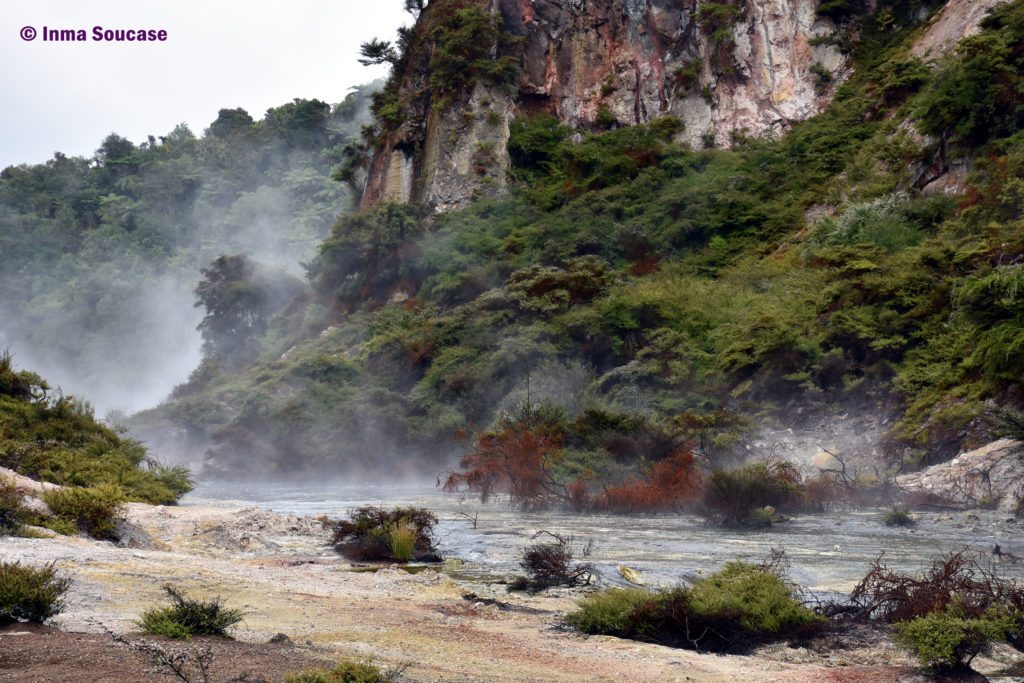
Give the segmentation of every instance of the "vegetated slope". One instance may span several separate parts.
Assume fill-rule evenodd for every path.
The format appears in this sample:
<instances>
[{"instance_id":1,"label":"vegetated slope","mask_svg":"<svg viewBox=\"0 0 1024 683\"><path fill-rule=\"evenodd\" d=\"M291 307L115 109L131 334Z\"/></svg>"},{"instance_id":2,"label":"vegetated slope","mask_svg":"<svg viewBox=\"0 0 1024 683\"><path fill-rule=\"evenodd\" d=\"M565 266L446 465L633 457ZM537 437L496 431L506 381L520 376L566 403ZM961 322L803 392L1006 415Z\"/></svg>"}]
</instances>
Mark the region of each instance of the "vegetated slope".
<instances>
[{"instance_id":1,"label":"vegetated slope","mask_svg":"<svg viewBox=\"0 0 1024 683\"><path fill-rule=\"evenodd\" d=\"M330 180L331 171L367 119L369 86L355 91L335 108L317 100L297 100L269 110L260 122L241 109L223 109L201 138L184 126L137 145L115 134L108 135L92 158L68 157L59 153L45 164L12 166L0 172L0 344L9 347L21 363L35 368L66 389L91 397L103 409L135 410L155 405L200 362L200 340L195 328L203 315L192 307L200 269L222 254L248 252L258 261L301 275L300 262L310 258L338 215L352 204L347 185Z\"/></svg>"},{"instance_id":2,"label":"vegetated slope","mask_svg":"<svg viewBox=\"0 0 1024 683\"><path fill-rule=\"evenodd\" d=\"M164 465L149 457L142 444L95 420L88 404L73 397L54 392L43 378L30 371L15 371L9 354L1 354L0 359L0 466L41 481L73 487L116 486L127 499L159 504L171 504L192 488L189 471L181 467Z\"/></svg>"},{"instance_id":3,"label":"vegetated slope","mask_svg":"<svg viewBox=\"0 0 1024 683\"><path fill-rule=\"evenodd\" d=\"M211 464L230 472L298 473L380 468L394 477L393 459L434 469L461 448L455 435L486 426L527 399L561 405L553 414L580 437L558 444L563 477L609 481L673 455L687 439L712 466L744 453L749 434L764 424L791 424L856 408L894 412L885 442L893 459L912 466L950 457L965 443L988 438L983 402L1019 403L1024 356L1022 266L1024 1L1001 5L955 53L930 65L911 55L914 3L888 3L875 15L854 14L836 39L852 52L856 70L827 110L776 141L736 137L730 150L695 150L672 141L682 123L670 118L578 136L551 116L523 117L512 124L508 148L518 186L512 197L437 216L421 206L386 204L339 220L308 272L316 294L306 306L293 305L263 341L263 359L243 375L210 373L181 388L177 398L146 418L212 437Z\"/></svg>"}]
</instances>

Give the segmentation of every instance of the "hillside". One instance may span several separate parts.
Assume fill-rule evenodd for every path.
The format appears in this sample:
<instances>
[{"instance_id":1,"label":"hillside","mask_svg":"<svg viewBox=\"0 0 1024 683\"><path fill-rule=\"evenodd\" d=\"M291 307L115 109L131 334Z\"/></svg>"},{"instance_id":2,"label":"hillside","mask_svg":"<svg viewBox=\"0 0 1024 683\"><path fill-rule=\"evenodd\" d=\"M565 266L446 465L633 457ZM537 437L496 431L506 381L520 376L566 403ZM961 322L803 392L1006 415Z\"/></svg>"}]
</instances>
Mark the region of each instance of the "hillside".
<instances>
[{"instance_id":1,"label":"hillside","mask_svg":"<svg viewBox=\"0 0 1024 683\"><path fill-rule=\"evenodd\" d=\"M889 1L870 14L851 3L830 2L818 8L838 24L831 40L853 67L823 111L778 136L732 133L728 149L690 144L687 122L671 114L627 126L618 119L579 124L522 105L507 121L508 194L439 214L436 204L367 202L369 209L340 219L307 271L314 292L290 304L260 343L260 361L244 372L200 372L165 405L136 419L137 428L176 436L190 451L208 445L211 471L284 476L361 473L438 472L468 448L458 436L486 429L522 406L547 411L560 436L558 476L600 487L643 471L687 442L710 468L770 450L805 463L822 448L840 452L868 475L940 461L995 435L986 414L1019 405L1022 355L1021 243L1024 2L1002 3L955 52L922 54L942 7ZM374 103L378 124L368 132L367 160L387 149L389 93L409 76L396 56L396 73ZM433 3L409 35L430 26ZM475 99L445 101L457 112Z\"/></svg>"},{"instance_id":2,"label":"hillside","mask_svg":"<svg viewBox=\"0 0 1024 683\"><path fill-rule=\"evenodd\" d=\"M193 305L201 270L222 254L248 253L255 261L292 275L301 275L301 262L312 257L338 215L352 206L349 186L329 179L367 119L369 87L357 90L335 108L318 100L297 100L269 110L260 121L241 109L224 109L200 137L181 124L165 136L136 144L112 132L89 159L56 154L45 164L12 166L0 171L0 348L9 347L21 365L34 368L67 391L89 397L104 413L112 409L129 412L157 404L200 363L202 339L196 329L203 316Z\"/></svg>"}]
</instances>

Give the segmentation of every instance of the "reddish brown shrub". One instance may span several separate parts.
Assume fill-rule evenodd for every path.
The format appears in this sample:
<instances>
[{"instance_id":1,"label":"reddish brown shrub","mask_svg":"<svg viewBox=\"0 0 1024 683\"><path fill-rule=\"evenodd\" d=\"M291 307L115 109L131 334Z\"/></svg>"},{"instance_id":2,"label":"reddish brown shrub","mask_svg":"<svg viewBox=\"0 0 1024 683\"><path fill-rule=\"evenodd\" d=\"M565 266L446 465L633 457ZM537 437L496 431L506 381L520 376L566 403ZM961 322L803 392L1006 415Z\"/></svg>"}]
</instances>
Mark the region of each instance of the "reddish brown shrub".
<instances>
[{"instance_id":1,"label":"reddish brown shrub","mask_svg":"<svg viewBox=\"0 0 1024 683\"><path fill-rule=\"evenodd\" d=\"M539 509L547 507L556 502L566 502L569 497L567 487L556 481L550 469L551 453L561 447L563 437L558 431L544 425L525 427L510 425L498 431L478 435L474 450L464 456L460 462L460 472L448 472L443 485L445 491L467 491L478 494L484 503L496 494L507 494L513 503L525 509Z\"/></svg>"},{"instance_id":2,"label":"reddish brown shrub","mask_svg":"<svg viewBox=\"0 0 1024 683\"><path fill-rule=\"evenodd\" d=\"M591 507L617 512L630 513L677 509L700 496L702 479L692 453L685 449L679 449L671 456L654 464L647 478L634 480L606 489L602 496L591 502Z\"/></svg>"}]
</instances>

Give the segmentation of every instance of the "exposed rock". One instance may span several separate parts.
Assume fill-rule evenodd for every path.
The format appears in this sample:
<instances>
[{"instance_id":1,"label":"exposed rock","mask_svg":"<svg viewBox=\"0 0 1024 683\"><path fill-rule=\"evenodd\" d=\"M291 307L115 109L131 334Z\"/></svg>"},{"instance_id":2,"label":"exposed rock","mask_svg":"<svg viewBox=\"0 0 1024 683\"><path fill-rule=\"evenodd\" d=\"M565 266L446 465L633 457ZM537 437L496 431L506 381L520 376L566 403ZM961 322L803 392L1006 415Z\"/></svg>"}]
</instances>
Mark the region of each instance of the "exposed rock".
<instances>
[{"instance_id":1,"label":"exposed rock","mask_svg":"<svg viewBox=\"0 0 1024 683\"><path fill-rule=\"evenodd\" d=\"M153 549L154 545L153 540L145 530L138 525L131 522L125 519L118 519L115 524L114 536L118 547L138 549Z\"/></svg>"},{"instance_id":2,"label":"exposed rock","mask_svg":"<svg viewBox=\"0 0 1024 683\"><path fill-rule=\"evenodd\" d=\"M907 491L930 493L965 507L992 507L1004 512L1018 513L1024 501L1024 443L1008 439L1001 439L974 450L960 454L951 461L935 465L918 472L897 477L897 483Z\"/></svg>"},{"instance_id":3,"label":"exposed rock","mask_svg":"<svg viewBox=\"0 0 1024 683\"><path fill-rule=\"evenodd\" d=\"M479 83L442 111L430 98L426 65L432 52L425 37L413 43L398 78L406 120L381 141L371 159L361 206L366 207L385 201L431 202L439 212L454 209L478 198L503 195L507 186L509 122L532 112L548 111L572 127L593 128L610 116L621 125L634 124L673 114L686 125L680 137L696 145L728 146L736 133L759 135L782 132L792 124L820 112L848 73L845 57L831 45L812 45L812 38L831 34L835 27L816 15L817 0L754 0L745 4L727 39L715 41L697 19L698 0L479 0L479 5L502 15L504 30L520 38L515 49L521 65L521 80L515 88ZM450 0L433 0L419 18L420 26L445 9ZM832 75L829 84L819 81L823 69Z\"/></svg>"},{"instance_id":4,"label":"exposed rock","mask_svg":"<svg viewBox=\"0 0 1024 683\"><path fill-rule=\"evenodd\" d=\"M1008 0L949 0L942 10L936 14L923 34L915 43L911 51L914 56L932 60L947 53L963 38L977 33L982 19L991 9Z\"/></svg>"},{"instance_id":5,"label":"exposed rock","mask_svg":"<svg viewBox=\"0 0 1024 683\"><path fill-rule=\"evenodd\" d=\"M23 495L40 496L45 490L58 489L63 488L55 484L45 484L19 474L7 468L0 467L0 483L13 484Z\"/></svg>"}]
</instances>

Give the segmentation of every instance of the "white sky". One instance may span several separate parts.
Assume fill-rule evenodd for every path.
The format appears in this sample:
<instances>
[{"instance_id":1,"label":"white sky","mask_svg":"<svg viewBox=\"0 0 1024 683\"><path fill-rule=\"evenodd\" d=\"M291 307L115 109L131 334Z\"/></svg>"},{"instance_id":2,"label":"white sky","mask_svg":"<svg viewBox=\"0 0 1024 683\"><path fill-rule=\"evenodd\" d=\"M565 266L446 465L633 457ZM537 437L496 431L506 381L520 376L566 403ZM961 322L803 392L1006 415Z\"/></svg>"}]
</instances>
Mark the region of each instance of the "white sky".
<instances>
[{"instance_id":1,"label":"white sky","mask_svg":"<svg viewBox=\"0 0 1024 683\"><path fill-rule=\"evenodd\" d=\"M0 0L0 169L12 164L44 162L57 150L70 155L91 155L108 133L115 132L139 143L149 134L163 135L185 121L197 135L216 118L219 108L244 107L257 121L268 108L299 98L317 98L333 104L342 100L350 87L386 75L386 67L362 67L357 61L359 44L375 36L392 40L396 28L413 20L403 12L401 0ZM151 43L42 42L42 27L87 30L97 25L107 28L167 29L168 41ZM19 36L23 26L34 26L40 34L30 43Z\"/></svg>"}]
</instances>

